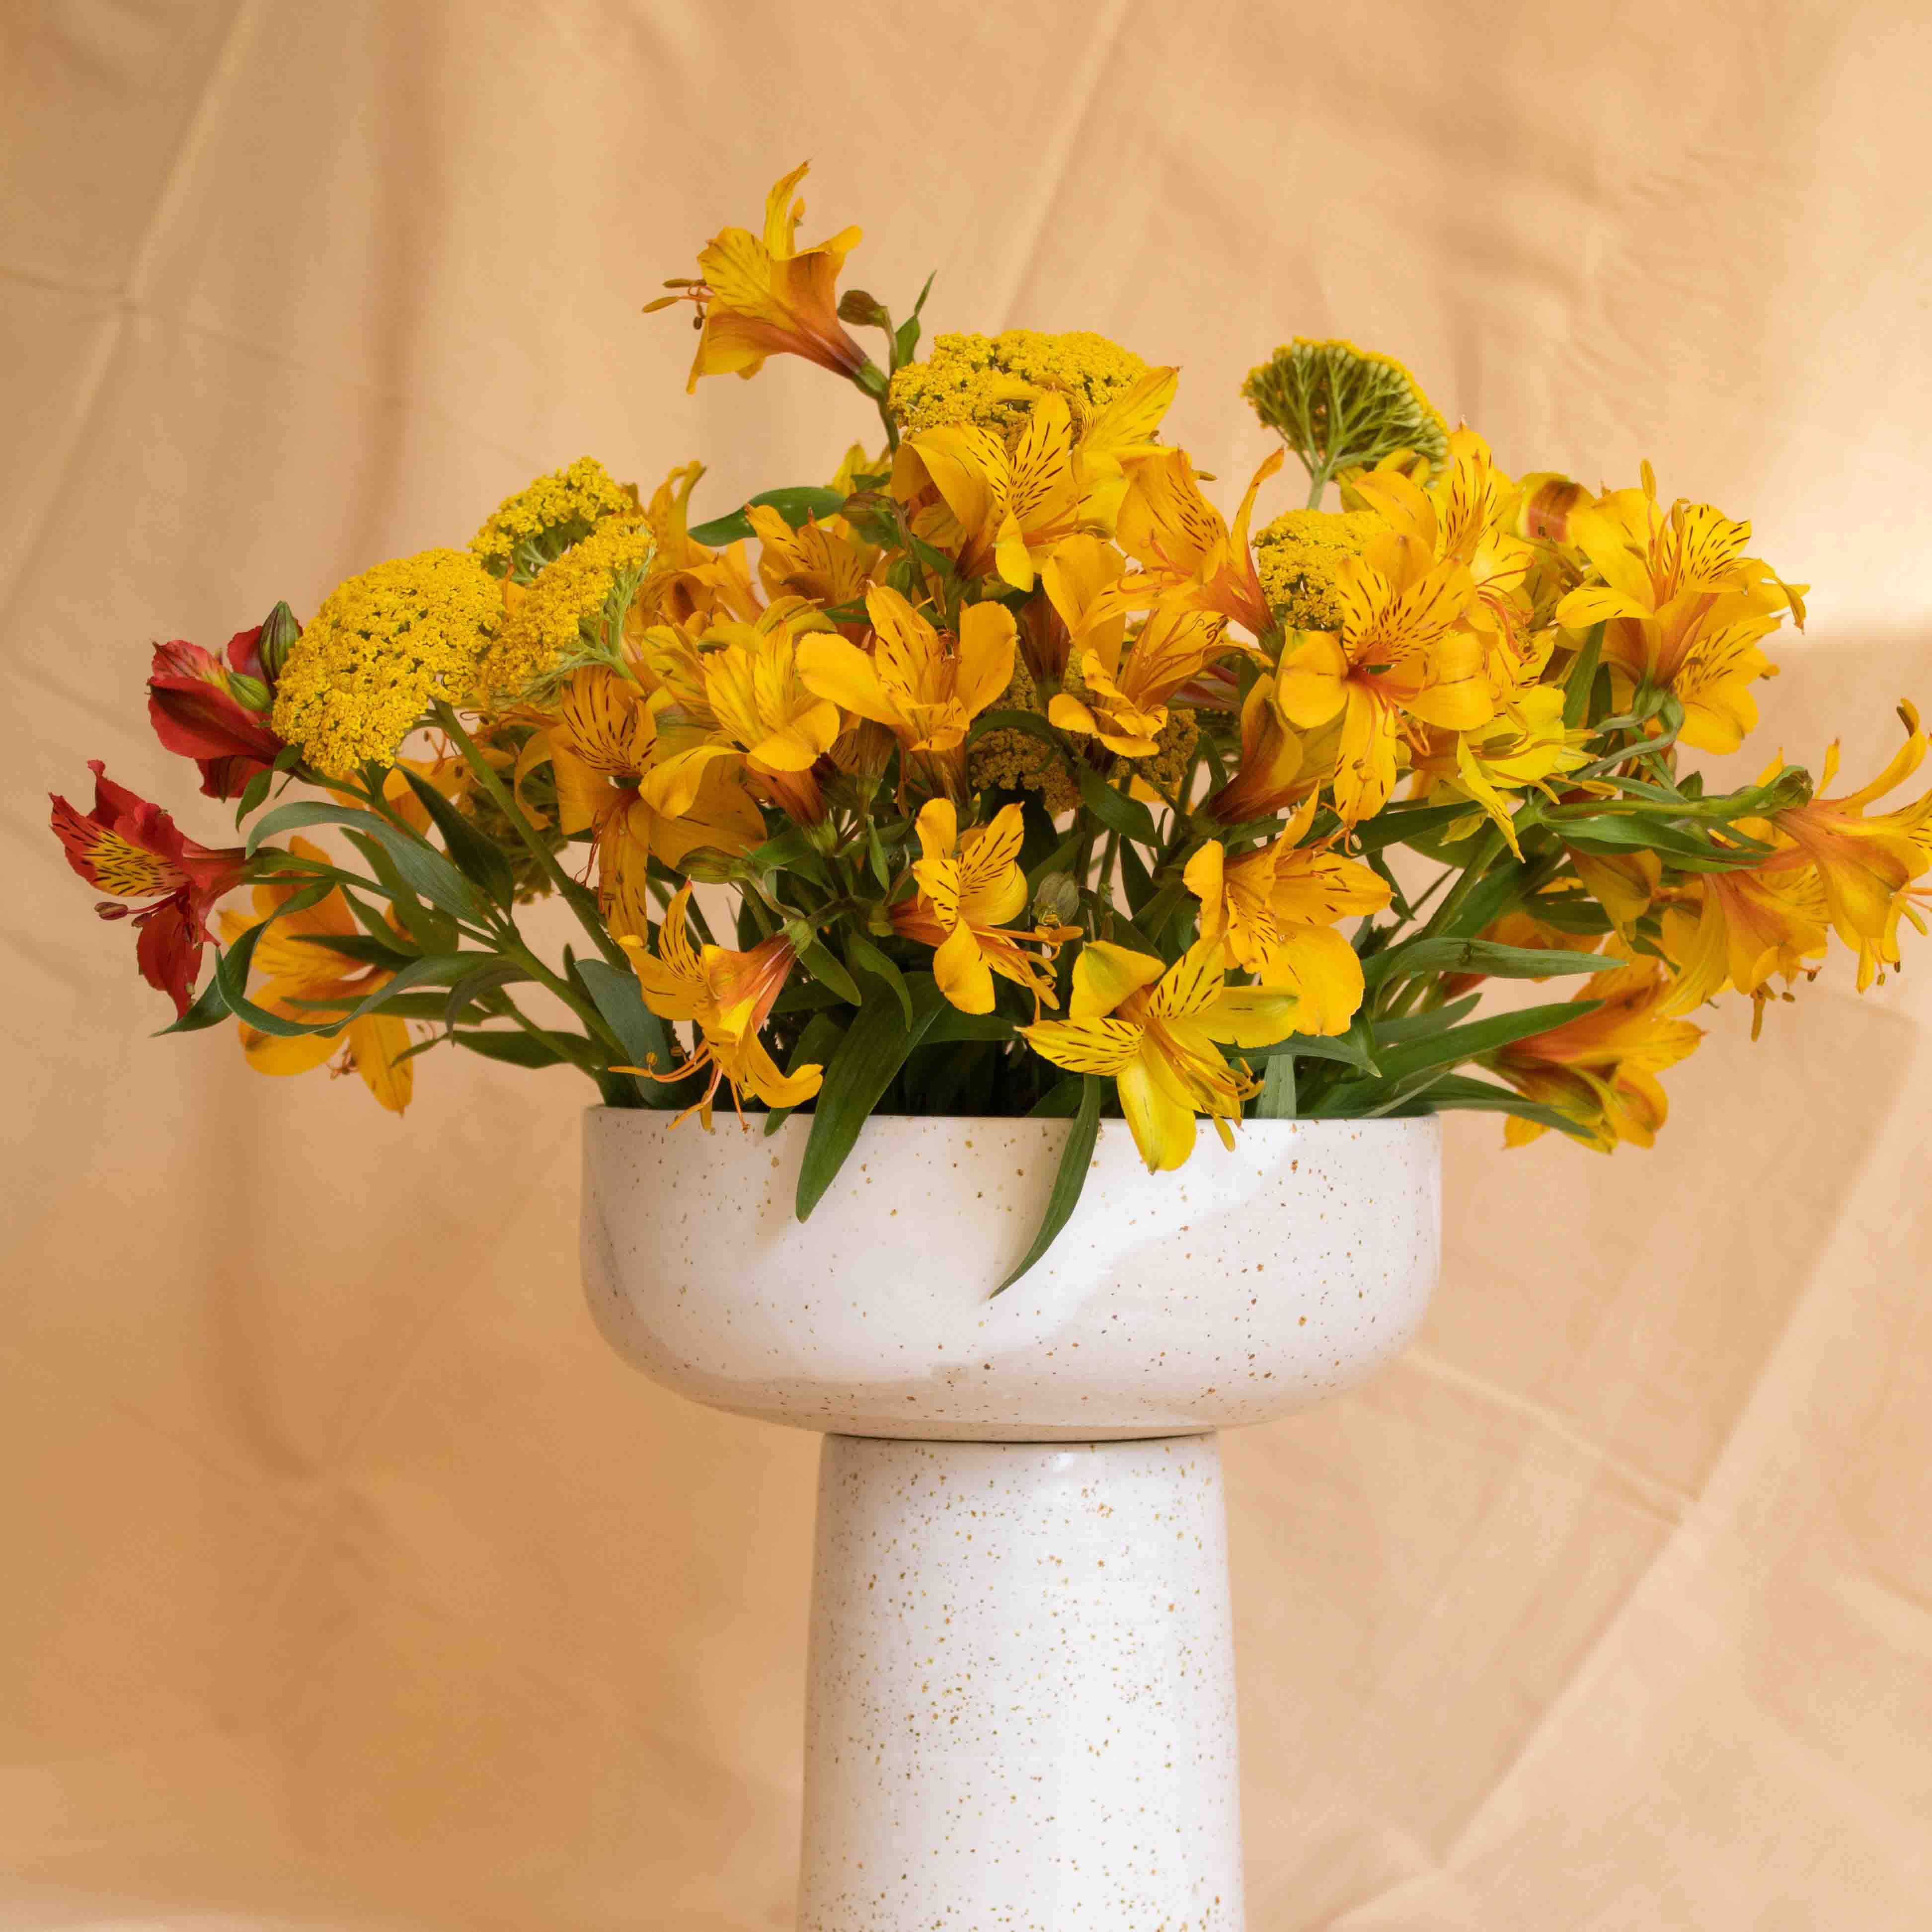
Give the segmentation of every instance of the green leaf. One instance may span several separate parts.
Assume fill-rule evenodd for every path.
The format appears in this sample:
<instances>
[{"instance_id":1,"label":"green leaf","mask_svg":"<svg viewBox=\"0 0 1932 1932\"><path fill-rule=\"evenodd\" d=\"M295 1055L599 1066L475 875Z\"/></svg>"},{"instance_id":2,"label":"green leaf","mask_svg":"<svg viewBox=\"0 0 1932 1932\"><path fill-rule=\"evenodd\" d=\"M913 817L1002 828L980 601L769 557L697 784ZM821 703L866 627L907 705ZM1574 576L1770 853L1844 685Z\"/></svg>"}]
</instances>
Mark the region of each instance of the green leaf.
<instances>
[{"instance_id":1,"label":"green leaf","mask_svg":"<svg viewBox=\"0 0 1932 1932\"><path fill-rule=\"evenodd\" d=\"M1382 1076L1377 1080L1345 1082L1330 1090L1312 1112L1325 1118L1345 1117L1377 1112L1396 1096L1397 1090L1418 1076L1474 1058L1592 1012L1600 1002L1579 1000L1546 1004L1486 1017L1402 1046L1381 1049L1378 1054Z\"/></svg>"},{"instance_id":2,"label":"green leaf","mask_svg":"<svg viewBox=\"0 0 1932 1932\"><path fill-rule=\"evenodd\" d=\"M1397 973L1406 976L1469 973L1492 977L1538 979L1594 973L1604 969L1604 960L1594 955L1580 955L1554 949L1517 948L1474 939L1438 938L1413 940L1370 956L1364 962L1365 978L1370 986L1379 985Z\"/></svg>"},{"instance_id":3,"label":"green leaf","mask_svg":"<svg viewBox=\"0 0 1932 1932\"><path fill-rule=\"evenodd\" d=\"M275 774L272 769L265 768L254 774L246 783L238 801L235 821L238 829L242 821L259 808L267 796Z\"/></svg>"},{"instance_id":4,"label":"green leaf","mask_svg":"<svg viewBox=\"0 0 1932 1932\"><path fill-rule=\"evenodd\" d=\"M1588 1143L1590 1136L1576 1122L1554 1108L1531 1102L1508 1088L1454 1074L1438 1080L1427 1090L1427 1112L1468 1111L1499 1112L1532 1121Z\"/></svg>"},{"instance_id":5,"label":"green leaf","mask_svg":"<svg viewBox=\"0 0 1932 1932\"><path fill-rule=\"evenodd\" d=\"M285 935L290 940L366 964L389 970L399 970L422 956L401 950L388 940L366 934L310 934L299 933Z\"/></svg>"},{"instance_id":6,"label":"green leaf","mask_svg":"<svg viewBox=\"0 0 1932 1932\"><path fill-rule=\"evenodd\" d=\"M1374 1037L1378 1046L1396 1046L1428 1037L1446 1030L1467 1016L1480 1002L1482 994L1476 992L1430 1011L1380 1021L1374 1024Z\"/></svg>"},{"instance_id":7,"label":"green leaf","mask_svg":"<svg viewBox=\"0 0 1932 1932\"><path fill-rule=\"evenodd\" d=\"M816 1102L797 1185L795 1208L799 1221L806 1221L838 1174L871 1112L914 1047L918 1045L945 1004L930 976L919 975L910 981L915 993L914 1023L908 1026L892 990L878 982L860 1006L827 1068Z\"/></svg>"},{"instance_id":8,"label":"green leaf","mask_svg":"<svg viewBox=\"0 0 1932 1932\"><path fill-rule=\"evenodd\" d=\"M1081 1100L1068 1131L1043 1218L1034 1240L1019 1264L993 1292L995 1297L1018 1282L1046 1253L1071 1216L1084 1190L1096 1142L1105 1082L1090 1074L1083 1077Z\"/></svg>"},{"instance_id":9,"label":"green leaf","mask_svg":"<svg viewBox=\"0 0 1932 1932\"><path fill-rule=\"evenodd\" d=\"M217 953L216 976L227 1010L257 1030L278 1037L294 1037L334 1032L342 1022L334 1021L310 1024L292 1021L259 1007L247 998L247 981L254 947L243 942L266 931L271 920L254 928L226 953Z\"/></svg>"},{"instance_id":10,"label":"green leaf","mask_svg":"<svg viewBox=\"0 0 1932 1932\"><path fill-rule=\"evenodd\" d=\"M815 1064L823 1066L830 1060L844 1036L845 1027L826 1012L814 1013L802 1032L786 1069L788 1075L796 1075L806 1066ZM796 1109L789 1106L770 1109L764 1130L766 1138L770 1138Z\"/></svg>"},{"instance_id":11,"label":"green leaf","mask_svg":"<svg viewBox=\"0 0 1932 1932\"><path fill-rule=\"evenodd\" d=\"M324 824L339 825L381 846L402 880L428 902L456 917L480 922L488 916L488 902L448 859L425 840L372 812L338 804L299 803L280 807L266 815L251 828L245 848L251 855L265 839L281 832Z\"/></svg>"},{"instance_id":12,"label":"green leaf","mask_svg":"<svg viewBox=\"0 0 1932 1932\"><path fill-rule=\"evenodd\" d=\"M964 1012L948 1004L928 1023L923 1036L926 1045L1006 1040L1014 1037L1018 1022L998 1012L982 1015Z\"/></svg>"},{"instance_id":13,"label":"green leaf","mask_svg":"<svg viewBox=\"0 0 1932 1932\"><path fill-rule=\"evenodd\" d=\"M848 935L846 948L847 962L855 973L862 971L884 981L898 995L907 1025L911 1027L914 1017L910 993L901 968L866 935L855 930Z\"/></svg>"},{"instance_id":14,"label":"green leaf","mask_svg":"<svg viewBox=\"0 0 1932 1932\"><path fill-rule=\"evenodd\" d=\"M511 961L497 959L478 968L454 983L443 1004L441 1019L446 1028L454 1028L469 1006L487 994L506 986L529 980L530 974Z\"/></svg>"},{"instance_id":15,"label":"green leaf","mask_svg":"<svg viewBox=\"0 0 1932 1932\"><path fill-rule=\"evenodd\" d=\"M156 1036L205 1030L230 1016L220 968L224 957L218 948L216 970L188 1012L158 1032ZM227 956L234 960L241 983L244 986L254 952L267 926L265 923L250 926L236 940Z\"/></svg>"},{"instance_id":16,"label":"green leaf","mask_svg":"<svg viewBox=\"0 0 1932 1932\"><path fill-rule=\"evenodd\" d=\"M440 791L412 770L404 766L404 776L440 832L448 856L468 878L480 887L497 906L507 908L514 902L516 880L506 854Z\"/></svg>"},{"instance_id":17,"label":"green leaf","mask_svg":"<svg viewBox=\"0 0 1932 1932\"><path fill-rule=\"evenodd\" d=\"M598 958L575 961L574 971L633 1065L669 1072L676 1058L667 1024L644 1004L636 975ZM673 1083L655 1082L628 1076L639 1100L648 1108L674 1105Z\"/></svg>"},{"instance_id":18,"label":"green leaf","mask_svg":"<svg viewBox=\"0 0 1932 1932\"><path fill-rule=\"evenodd\" d=\"M830 989L840 999L855 1006L862 1004L863 996L857 983L844 967L824 944L815 938L799 949L799 962L812 977Z\"/></svg>"},{"instance_id":19,"label":"green leaf","mask_svg":"<svg viewBox=\"0 0 1932 1932\"><path fill-rule=\"evenodd\" d=\"M570 1062L571 1056L543 1040L520 1030L512 1031L457 1029L447 1036L459 1045L488 1059L526 1068L538 1068Z\"/></svg>"},{"instance_id":20,"label":"green leaf","mask_svg":"<svg viewBox=\"0 0 1932 1932\"><path fill-rule=\"evenodd\" d=\"M813 856L815 850L801 829L794 825L753 849L740 862L746 868L763 874L794 865Z\"/></svg>"},{"instance_id":21,"label":"green leaf","mask_svg":"<svg viewBox=\"0 0 1932 1932\"><path fill-rule=\"evenodd\" d=\"M759 493L748 498L745 506L723 517L688 528L689 539L709 547L718 548L752 537L754 531L745 510L754 506L775 508L790 527L797 528L814 518L821 520L838 514L843 508L845 499L839 491L816 486L789 486Z\"/></svg>"},{"instance_id":22,"label":"green leaf","mask_svg":"<svg viewBox=\"0 0 1932 1932\"><path fill-rule=\"evenodd\" d=\"M1072 1118L1076 1112L1086 1090L1087 1076L1070 1075L1056 1082L1028 1112L1025 1118Z\"/></svg>"},{"instance_id":23,"label":"green leaf","mask_svg":"<svg viewBox=\"0 0 1932 1932\"><path fill-rule=\"evenodd\" d=\"M1379 1071L1372 1050L1366 1019L1359 1013L1348 1033L1340 1035L1297 1034L1264 1048L1234 1049L1236 1057L1250 1062L1268 1062L1283 1056L1340 1063L1371 1076Z\"/></svg>"},{"instance_id":24,"label":"green leaf","mask_svg":"<svg viewBox=\"0 0 1932 1932\"><path fill-rule=\"evenodd\" d=\"M1126 842L1120 848L1120 865L1129 911L1137 920L1156 892L1152 874L1132 842Z\"/></svg>"},{"instance_id":25,"label":"green leaf","mask_svg":"<svg viewBox=\"0 0 1932 1932\"><path fill-rule=\"evenodd\" d=\"M1268 1060L1263 1076L1261 1091L1253 1097L1248 1110L1250 1117L1257 1119L1293 1119L1297 1113L1297 1096L1293 1053L1288 1052L1274 1056Z\"/></svg>"},{"instance_id":26,"label":"green leaf","mask_svg":"<svg viewBox=\"0 0 1932 1932\"><path fill-rule=\"evenodd\" d=\"M1111 784L1083 761L1076 766L1076 777L1084 803L1106 830L1156 849L1162 842L1147 806Z\"/></svg>"},{"instance_id":27,"label":"green leaf","mask_svg":"<svg viewBox=\"0 0 1932 1932\"><path fill-rule=\"evenodd\" d=\"M1680 870L1717 871L1751 867L1767 848L1756 842L1744 841L1732 850L1721 848L1690 829L1652 814L1603 813L1574 818L1550 818L1547 821L1566 843L1586 851L1654 850Z\"/></svg>"},{"instance_id":28,"label":"green leaf","mask_svg":"<svg viewBox=\"0 0 1932 1932\"><path fill-rule=\"evenodd\" d=\"M1565 729L1574 729L1586 723L1595 681L1606 626L1600 622L1590 627L1566 682L1563 716Z\"/></svg>"},{"instance_id":29,"label":"green leaf","mask_svg":"<svg viewBox=\"0 0 1932 1932\"><path fill-rule=\"evenodd\" d=\"M424 986L447 986L459 983L476 970L478 963L491 964L490 955L478 952L424 957L413 961L396 972L393 977L366 997L344 1017L344 1024L387 1005L398 996Z\"/></svg>"},{"instance_id":30,"label":"green leaf","mask_svg":"<svg viewBox=\"0 0 1932 1932\"><path fill-rule=\"evenodd\" d=\"M1378 852L1420 835L1433 834L1478 808L1465 802L1441 806L1405 803L1391 806L1357 826L1354 838L1356 848L1364 854Z\"/></svg>"},{"instance_id":31,"label":"green leaf","mask_svg":"<svg viewBox=\"0 0 1932 1932\"><path fill-rule=\"evenodd\" d=\"M776 1016L826 1008L842 1003L830 988L806 980L788 983L779 994L771 1010Z\"/></svg>"},{"instance_id":32,"label":"green leaf","mask_svg":"<svg viewBox=\"0 0 1932 1932\"><path fill-rule=\"evenodd\" d=\"M868 861L873 876L882 891L890 891L892 875L886 853L880 838L876 823L868 819L866 826Z\"/></svg>"}]
</instances>

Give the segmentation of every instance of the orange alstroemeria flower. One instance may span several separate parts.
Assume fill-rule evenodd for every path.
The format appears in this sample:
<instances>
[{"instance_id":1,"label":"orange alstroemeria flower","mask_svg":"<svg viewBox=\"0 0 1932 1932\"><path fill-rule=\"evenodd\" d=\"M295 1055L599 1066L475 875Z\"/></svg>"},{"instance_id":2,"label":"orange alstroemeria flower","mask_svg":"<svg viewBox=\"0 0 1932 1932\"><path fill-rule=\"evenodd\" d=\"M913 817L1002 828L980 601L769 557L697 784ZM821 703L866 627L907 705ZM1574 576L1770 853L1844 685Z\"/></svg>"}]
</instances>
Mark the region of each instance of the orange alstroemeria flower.
<instances>
[{"instance_id":1,"label":"orange alstroemeria flower","mask_svg":"<svg viewBox=\"0 0 1932 1932\"><path fill-rule=\"evenodd\" d=\"M1592 1011L1501 1048L1493 1058L1494 1070L1527 1098L1561 1113L1576 1124L1587 1144L1606 1153L1623 1142L1649 1148L1667 1115L1667 1100L1656 1075L1693 1052L1702 1037L1701 1028L1672 1015L1670 985L1661 961L1640 955L1587 980L1577 999L1598 1003ZM1506 1123L1506 1144L1522 1145L1546 1131L1542 1124L1517 1117Z\"/></svg>"},{"instance_id":2,"label":"orange alstroemeria flower","mask_svg":"<svg viewBox=\"0 0 1932 1932\"><path fill-rule=\"evenodd\" d=\"M788 1076L778 1068L758 1036L798 956L790 940L779 936L744 952L693 943L688 925L691 886L681 886L668 907L654 956L643 938L620 934L618 942L629 952L646 1006L663 1019L693 1024L698 1036L692 1054L675 1069L620 1069L660 1080L679 1080L709 1066L710 1078L702 1096L680 1120L696 1110L708 1130L718 1086L728 1082L735 1101L748 1095L772 1108L796 1106L819 1091L823 1069L816 1064L800 1066Z\"/></svg>"},{"instance_id":3,"label":"orange alstroemeria flower","mask_svg":"<svg viewBox=\"0 0 1932 1932\"><path fill-rule=\"evenodd\" d=\"M1932 791L1900 809L1868 818L1866 807L1904 782L1924 762L1928 746L1915 706L1904 701L1899 708L1907 740L1880 773L1867 785L1838 797L1819 796L1772 814L1771 826L1790 846L1762 868L1768 874L1792 868L1815 867L1833 928L1859 956L1858 987L1869 987L1881 969L1898 966L1897 934L1900 914L1912 882L1932 867L1925 835L1932 814ZM1835 742L1828 751L1817 788L1822 794L1836 776L1840 754Z\"/></svg>"},{"instance_id":4,"label":"orange alstroemeria flower","mask_svg":"<svg viewBox=\"0 0 1932 1932\"><path fill-rule=\"evenodd\" d=\"M699 254L700 278L665 284L680 292L646 304L647 312L688 298L698 306L703 332L687 386L689 391L706 375L735 374L748 380L772 353L794 353L848 379L866 368L868 358L838 320L836 280L844 258L862 238L860 229L850 226L820 244L801 250L796 248L796 230L805 206L793 194L809 167L802 163L776 184L768 196L762 237L736 226L724 229Z\"/></svg>"},{"instance_id":5,"label":"orange alstroemeria flower","mask_svg":"<svg viewBox=\"0 0 1932 1932\"><path fill-rule=\"evenodd\" d=\"M255 948L252 965L265 981L250 994L254 1005L284 1018L313 1024L331 1020L380 991L394 977L394 974L330 947L330 940L357 938L362 931L338 886L316 904L290 914L282 910L308 881L291 874L255 886L253 916L226 910L219 916L222 938L231 945L254 927L267 926ZM322 1065L340 1052L338 1071L356 1071L382 1108L400 1114L412 1097L414 1070L407 1025L401 1018L380 1010L350 1018L338 1033L281 1036L264 1033L243 1021L238 1022L245 1057L256 1071L274 1076L295 1076ZM288 850L298 857L326 866L328 855L309 842L296 836Z\"/></svg>"}]
</instances>

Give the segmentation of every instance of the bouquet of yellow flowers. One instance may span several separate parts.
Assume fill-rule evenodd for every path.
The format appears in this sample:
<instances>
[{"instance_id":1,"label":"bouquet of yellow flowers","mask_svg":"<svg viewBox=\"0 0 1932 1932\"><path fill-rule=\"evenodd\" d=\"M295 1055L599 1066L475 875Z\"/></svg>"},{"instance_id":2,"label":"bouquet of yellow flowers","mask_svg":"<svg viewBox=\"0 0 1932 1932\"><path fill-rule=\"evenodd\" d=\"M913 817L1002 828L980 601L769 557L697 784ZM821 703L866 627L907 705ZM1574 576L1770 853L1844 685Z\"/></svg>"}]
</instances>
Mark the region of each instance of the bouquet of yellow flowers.
<instances>
[{"instance_id":1,"label":"bouquet of yellow flowers","mask_svg":"<svg viewBox=\"0 0 1932 1932\"><path fill-rule=\"evenodd\" d=\"M694 525L694 462L646 495L584 457L500 506L467 544L382 563L337 587L303 627L284 604L217 656L184 641L156 647L148 691L154 728L248 828L243 844L208 848L100 772L91 813L56 798L52 821L72 866L135 924L139 967L193 1031L233 1017L252 1064L280 1075L340 1059L400 1112L419 1055L439 1046L588 1076L607 1105L712 1116L722 1090L767 1132L808 1112L796 1210L808 1215L873 1112L1069 1116L1065 1155L1030 1266L1072 1212L1103 1114L1122 1115L1150 1170L1179 1167L1204 1115L1230 1146L1241 1119L1495 1110L1515 1143L1554 1127L1592 1148L1651 1144L1666 1111L1658 1076L1700 1038L1688 1016L1726 992L1763 1005L1820 968L1833 933L1856 954L1861 990L1892 967L1932 857L1932 798L1874 812L1926 753L1914 710L1892 764L1856 790L1779 762L1721 793L1680 768L1679 748L1732 752L1754 727L1766 639L1804 611L1801 590L1749 554L1749 525L1642 484L1598 494L1558 474L1504 475L1479 435L1448 424L1401 364L1342 341L1295 339L1249 374L1244 394L1276 438L1229 521L1160 429L1178 376L1094 334L942 334L920 358L924 291L904 320L837 278L860 232L800 248L799 168L772 188L761 233L726 228L658 306L689 300L700 333L691 381L798 355L854 386L878 410L883 446L853 445L825 485L779 488ZM586 943L546 958L519 927L519 908L553 893L581 921ZM1582 977L1570 1000L1479 1010L1493 981ZM1256 500L1291 452L1308 472L1306 502L1254 529ZM849 329L881 332L883 364Z\"/></svg>"}]
</instances>

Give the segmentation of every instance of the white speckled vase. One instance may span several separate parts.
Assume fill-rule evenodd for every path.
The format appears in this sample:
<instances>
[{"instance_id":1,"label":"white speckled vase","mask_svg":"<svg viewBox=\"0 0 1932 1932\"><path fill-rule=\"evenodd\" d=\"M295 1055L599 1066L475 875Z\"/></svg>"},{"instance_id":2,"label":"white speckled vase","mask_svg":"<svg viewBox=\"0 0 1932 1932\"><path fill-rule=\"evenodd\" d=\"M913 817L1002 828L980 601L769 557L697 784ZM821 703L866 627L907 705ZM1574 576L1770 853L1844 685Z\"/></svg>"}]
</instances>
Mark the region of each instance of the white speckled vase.
<instances>
[{"instance_id":1,"label":"white speckled vase","mask_svg":"<svg viewBox=\"0 0 1932 1932\"><path fill-rule=\"evenodd\" d=\"M1063 1121L874 1118L808 1225L792 1216L806 1124L674 1130L662 1114L592 1108L586 1116L583 1261L591 1309L613 1346L654 1379L710 1406L823 1432L808 1703L800 1932L1238 1932L1244 1924L1232 1643L1216 1430L1282 1415L1354 1386L1400 1350L1419 1326L1436 1279L1439 1246L1439 1130L1434 1120L1248 1123L1232 1154L1204 1142L1178 1173L1150 1176L1122 1123L1104 1122L1082 1202L1048 1256L1013 1289L992 1298L1036 1228L1068 1126Z\"/></svg>"}]
</instances>

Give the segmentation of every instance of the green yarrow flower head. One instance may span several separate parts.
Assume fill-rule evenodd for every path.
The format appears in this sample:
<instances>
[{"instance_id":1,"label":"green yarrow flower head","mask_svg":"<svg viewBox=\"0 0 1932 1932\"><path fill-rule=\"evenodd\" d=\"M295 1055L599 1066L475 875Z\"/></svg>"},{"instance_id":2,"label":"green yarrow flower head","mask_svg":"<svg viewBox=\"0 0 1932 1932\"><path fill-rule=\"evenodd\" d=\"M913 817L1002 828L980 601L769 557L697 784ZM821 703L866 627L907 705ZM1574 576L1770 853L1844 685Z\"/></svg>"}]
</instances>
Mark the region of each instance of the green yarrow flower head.
<instances>
[{"instance_id":1,"label":"green yarrow flower head","mask_svg":"<svg viewBox=\"0 0 1932 1932\"><path fill-rule=\"evenodd\" d=\"M610 518L540 571L526 588L507 593L508 614L476 673L476 694L493 702L542 700L579 669L591 664L620 665L626 615L656 554L653 534L633 508L628 515Z\"/></svg>"},{"instance_id":2,"label":"green yarrow flower head","mask_svg":"<svg viewBox=\"0 0 1932 1932\"><path fill-rule=\"evenodd\" d=\"M892 379L887 402L903 434L912 435L932 428L968 422L994 430L1011 442L1017 437L1039 398L1046 393L1063 394L1078 424L1132 386L1148 370L1142 358L1092 331L1054 334L1015 328L992 337L963 332L937 335L928 358L902 368Z\"/></svg>"},{"instance_id":3,"label":"green yarrow flower head","mask_svg":"<svg viewBox=\"0 0 1932 1932\"><path fill-rule=\"evenodd\" d=\"M536 481L502 502L472 539L469 548L493 575L528 583L542 568L586 537L600 523L611 517L639 514L640 506L635 488L617 484L596 459L586 456Z\"/></svg>"},{"instance_id":4,"label":"green yarrow flower head","mask_svg":"<svg viewBox=\"0 0 1932 1932\"><path fill-rule=\"evenodd\" d=\"M326 777L349 778L368 763L387 765L435 700L460 703L470 694L478 662L494 640L503 614L502 587L471 554L436 548L378 566L336 586L288 650L278 684L272 727L286 742L300 746L308 764Z\"/></svg>"},{"instance_id":5,"label":"green yarrow flower head","mask_svg":"<svg viewBox=\"0 0 1932 1932\"><path fill-rule=\"evenodd\" d=\"M1372 511L1333 512L1302 508L1288 511L1264 527L1253 538L1253 551L1257 573L1270 610L1286 629L1334 632L1340 629L1343 615L1337 590L1338 570L1344 559L1363 554L1370 540L1388 527Z\"/></svg>"},{"instance_id":6,"label":"green yarrow flower head","mask_svg":"<svg viewBox=\"0 0 1932 1932\"><path fill-rule=\"evenodd\" d=\"M1304 463L1318 490L1331 477L1348 469L1372 466L1386 458L1407 451L1424 460L1432 472L1447 457L1448 426L1409 370L1395 359L1342 340L1297 338L1249 373L1242 390L1264 425L1274 430Z\"/></svg>"}]
</instances>

